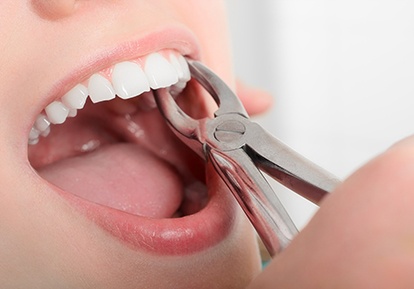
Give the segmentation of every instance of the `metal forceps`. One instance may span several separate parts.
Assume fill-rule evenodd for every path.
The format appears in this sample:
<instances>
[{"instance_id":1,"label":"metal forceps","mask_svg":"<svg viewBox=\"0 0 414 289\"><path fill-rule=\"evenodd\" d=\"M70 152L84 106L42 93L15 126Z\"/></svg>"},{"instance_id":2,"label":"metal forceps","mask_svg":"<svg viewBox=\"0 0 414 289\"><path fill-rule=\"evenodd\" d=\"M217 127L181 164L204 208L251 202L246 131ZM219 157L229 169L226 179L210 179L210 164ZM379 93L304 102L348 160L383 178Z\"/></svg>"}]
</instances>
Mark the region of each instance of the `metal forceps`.
<instances>
[{"instance_id":1,"label":"metal forceps","mask_svg":"<svg viewBox=\"0 0 414 289\"><path fill-rule=\"evenodd\" d=\"M159 110L177 136L201 157L212 164L222 179L226 184L250 220L271 256L284 249L297 233L297 229L271 187L262 174L261 170L282 184L316 204L327 194L333 190L339 183L335 177L309 161L273 137L259 125L249 120L248 115L238 98L220 78L199 62L187 59L192 77L196 80L211 94L218 106L213 118L194 119L185 113L177 104L166 88L158 90L154 94Z\"/></svg>"}]
</instances>

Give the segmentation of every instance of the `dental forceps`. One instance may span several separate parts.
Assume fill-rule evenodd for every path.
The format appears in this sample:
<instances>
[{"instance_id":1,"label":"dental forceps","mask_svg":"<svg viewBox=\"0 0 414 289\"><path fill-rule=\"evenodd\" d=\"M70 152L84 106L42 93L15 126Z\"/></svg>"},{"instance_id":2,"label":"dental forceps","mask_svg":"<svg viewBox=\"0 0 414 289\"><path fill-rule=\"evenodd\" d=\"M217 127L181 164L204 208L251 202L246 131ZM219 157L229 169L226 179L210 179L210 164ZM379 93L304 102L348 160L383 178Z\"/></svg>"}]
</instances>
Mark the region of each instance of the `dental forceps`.
<instances>
[{"instance_id":1,"label":"dental forceps","mask_svg":"<svg viewBox=\"0 0 414 289\"><path fill-rule=\"evenodd\" d=\"M238 98L222 80L205 66L199 62L187 60L192 77L200 83L210 94L214 99L218 106L213 118L194 119L184 112L177 104L167 89L156 90L154 94L159 110L174 132L181 140L207 162L211 162L220 176L232 193L258 233L269 253L272 256L284 249L298 232L296 227L270 185L261 172L262 171L280 183L316 204L339 184L339 180L329 173L306 159L272 136L259 125L249 120L249 116Z\"/></svg>"}]
</instances>

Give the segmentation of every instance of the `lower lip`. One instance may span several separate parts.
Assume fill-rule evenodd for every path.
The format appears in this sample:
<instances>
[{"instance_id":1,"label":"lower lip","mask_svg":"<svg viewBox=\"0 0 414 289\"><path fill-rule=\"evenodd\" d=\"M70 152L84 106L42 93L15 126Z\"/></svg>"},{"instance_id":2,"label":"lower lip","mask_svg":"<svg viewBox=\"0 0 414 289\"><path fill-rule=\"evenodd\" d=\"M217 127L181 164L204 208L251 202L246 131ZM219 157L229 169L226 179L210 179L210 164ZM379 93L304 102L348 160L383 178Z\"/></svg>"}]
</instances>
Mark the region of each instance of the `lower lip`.
<instances>
[{"instance_id":1,"label":"lower lip","mask_svg":"<svg viewBox=\"0 0 414 289\"><path fill-rule=\"evenodd\" d=\"M109 233L136 250L145 250L155 254L166 255L183 255L195 253L209 248L217 244L226 238L231 231L234 225L236 217L237 204L231 194L227 192L219 182L216 176L210 178L215 185L209 186L209 194L210 198L208 204L200 211L194 214L180 218L160 219L154 219L133 215L108 207L93 203L66 192L59 191L64 197L90 219Z\"/></svg>"}]
</instances>

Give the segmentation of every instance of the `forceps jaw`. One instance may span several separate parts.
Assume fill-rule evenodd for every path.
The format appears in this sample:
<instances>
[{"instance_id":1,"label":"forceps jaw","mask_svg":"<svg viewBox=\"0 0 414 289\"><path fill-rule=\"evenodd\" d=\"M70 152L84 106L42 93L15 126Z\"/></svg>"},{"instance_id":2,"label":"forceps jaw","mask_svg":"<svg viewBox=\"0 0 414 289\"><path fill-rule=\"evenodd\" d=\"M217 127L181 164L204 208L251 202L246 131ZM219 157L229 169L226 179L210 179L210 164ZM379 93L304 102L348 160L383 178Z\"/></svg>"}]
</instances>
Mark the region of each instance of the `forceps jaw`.
<instances>
[{"instance_id":1,"label":"forceps jaw","mask_svg":"<svg viewBox=\"0 0 414 289\"><path fill-rule=\"evenodd\" d=\"M217 124L217 136L222 135L221 138L223 138L225 134L229 135L228 132L221 132L220 124L209 118L201 119L194 119L188 115L180 108L172 97L168 90L164 88L154 91L154 97L158 107L164 118L170 126L175 134L187 145L191 148L200 156L204 158L205 152L203 148L210 140L214 140ZM220 78L199 62L187 59L191 75L194 78L208 91L218 105L218 109L214 112L214 116L238 115L247 119L248 115L243 106L238 98L226 84Z\"/></svg>"},{"instance_id":2,"label":"forceps jaw","mask_svg":"<svg viewBox=\"0 0 414 289\"><path fill-rule=\"evenodd\" d=\"M218 105L218 108L213 115L218 116L231 113L236 113L248 118L248 115L243 106L238 98L230 88L218 76L213 73L206 67L200 63L196 61L191 60L187 60L191 74L210 94L214 99Z\"/></svg>"},{"instance_id":3,"label":"forceps jaw","mask_svg":"<svg viewBox=\"0 0 414 289\"><path fill-rule=\"evenodd\" d=\"M157 105L163 117L166 121L175 135L184 143L197 153L200 157L204 158L204 151L199 138L203 135L200 131L200 120L196 120L187 115L177 104L167 89L163 88L156 91L154 91L154 97Z\"/></svg>"}]
</instances>

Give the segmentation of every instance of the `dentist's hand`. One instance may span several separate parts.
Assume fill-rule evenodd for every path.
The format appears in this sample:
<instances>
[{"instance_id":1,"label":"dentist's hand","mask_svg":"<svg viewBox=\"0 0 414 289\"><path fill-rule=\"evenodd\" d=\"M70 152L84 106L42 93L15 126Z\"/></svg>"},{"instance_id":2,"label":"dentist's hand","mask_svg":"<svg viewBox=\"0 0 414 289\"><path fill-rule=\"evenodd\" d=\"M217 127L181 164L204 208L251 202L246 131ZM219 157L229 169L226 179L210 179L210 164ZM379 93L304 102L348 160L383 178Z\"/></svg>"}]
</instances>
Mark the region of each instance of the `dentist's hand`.
<instances>
[{"instance_id":1,"label":"dentist's hand","mask_svg":"<svg viewBox=\"0 0 414 289\"><path fill-rule=\"evenodd\" d=\"M348 179L331 195L324 200L319 211L309 224L297 237L286 250L276 257L261 275L248 288L298 288L303 289L310 288L321 289L326 288L379 289L414 288L414 136L397 144L361 168Z\"/></svg>"}]
</instances>

